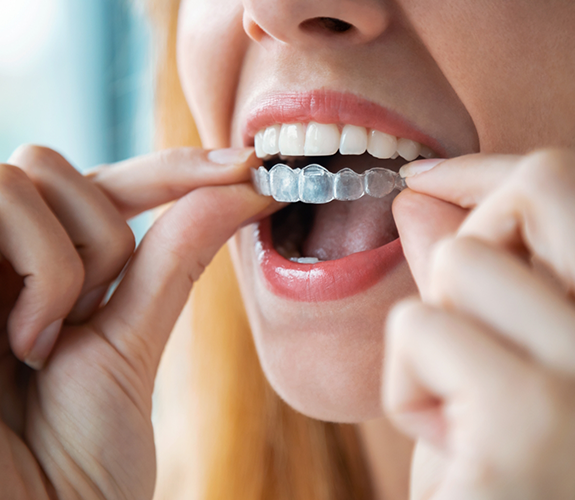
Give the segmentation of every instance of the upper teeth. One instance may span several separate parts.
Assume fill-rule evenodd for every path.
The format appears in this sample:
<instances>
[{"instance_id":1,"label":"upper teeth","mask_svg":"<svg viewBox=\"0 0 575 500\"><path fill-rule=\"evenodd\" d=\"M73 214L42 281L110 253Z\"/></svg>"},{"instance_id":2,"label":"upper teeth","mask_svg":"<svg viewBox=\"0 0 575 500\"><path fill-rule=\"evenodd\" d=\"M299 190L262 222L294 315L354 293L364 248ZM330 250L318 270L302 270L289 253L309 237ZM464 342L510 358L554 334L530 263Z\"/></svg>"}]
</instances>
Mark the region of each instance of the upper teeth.
<instances>
[{"instance_id":1,"label":"upper teeth","mask_svg":"<svg viewBox=\"0 0 575 500\"><path fill-rule=\"evenodd\" d=\"M420 156L427 158L434 156L433 151L417 142L409 139L400 138L372 129L351 125L345 125L341 131L336 124L322 124L314 122L309 123L275 124L259 131L255 136L255 143L256 155L261 158L271 155L280 154L284 156L321 156L332 155L339 151L343 155L360 155L366 152L377 158L384 159L402 157L409 162Z\"/></svg>"}]
</instances>

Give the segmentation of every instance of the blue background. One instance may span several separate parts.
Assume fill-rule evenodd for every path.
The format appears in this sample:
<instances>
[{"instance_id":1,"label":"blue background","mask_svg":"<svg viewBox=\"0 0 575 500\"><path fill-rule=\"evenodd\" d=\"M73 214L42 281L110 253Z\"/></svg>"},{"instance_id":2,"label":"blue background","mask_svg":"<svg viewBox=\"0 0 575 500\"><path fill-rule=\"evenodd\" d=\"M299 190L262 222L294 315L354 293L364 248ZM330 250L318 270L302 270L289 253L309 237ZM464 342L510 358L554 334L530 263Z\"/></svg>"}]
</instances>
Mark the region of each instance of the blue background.
<instances>
[{"instance_id":1,"label":"blue background","mask_svg":"<svg viewBox=\"0 0 575 500\"><path fill-rule=\"evenodd\" d=\"M57 150L81 171L102 163L109 163L151 151L153 142L153 66L149 31L144 14L130 0L0 0L0 162L6 162L14 149L24 143L41 144Z\"/></svg>"}]
</instances>

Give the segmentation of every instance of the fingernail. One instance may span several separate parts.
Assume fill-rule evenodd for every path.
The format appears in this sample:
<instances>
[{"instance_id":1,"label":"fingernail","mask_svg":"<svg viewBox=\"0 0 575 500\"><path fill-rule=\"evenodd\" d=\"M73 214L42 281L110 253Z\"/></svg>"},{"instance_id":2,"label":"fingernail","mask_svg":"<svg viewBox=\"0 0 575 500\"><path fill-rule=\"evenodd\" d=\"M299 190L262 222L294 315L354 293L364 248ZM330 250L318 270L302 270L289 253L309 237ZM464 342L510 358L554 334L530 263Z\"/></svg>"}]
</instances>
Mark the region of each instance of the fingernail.
<instances>
[{"instance_id":1,"label":"fingernail","mask_svg":"<svg viewBox=\"0 0 575 500\"><path fill-rule=\"evenodd\" d=\"M416 175L430 170L440 163L446 160L444 159L439 159L436 158L432 159L419 160L415 161L402 166L399 171L400 176L404 178L412 177Z\"/></svg>"},{"instance_id":2,"label":"fingernail","mask_svg":"<svg viewBox=\"0 0 575 500\"><path fill-rule=\"evenodd\" d=\"M84 320L95 311L102 301L108 289L108 285L105 285L92 290L88 292L82 297L78 301L68 316L68 321L75 322Z\"/></svg>"},{"instance_id":3,"label":"fingernail","mask_svg":"<svg viewBox=\"0 0 575 500\"><path fill-rule=\"evenodd\" d=\"M62 326L63 318L52 323L39 334L33 347L29 354L25 359L25 363L32 368L36 370L41 370L43 367L56 341Z\"/></svg>"},{"instance_id":4,"label":"fingernail","mask_svg":"<svg viewBox=\"0 0 575 500\"><path fill-rule=\"evenodd\" d=\"M221 165L236 165L245 163L250 158L254 152L254 148L226 148L224 149L212 150L207 155L209 160L214 163Z\"/></svg>"}]
</instances>

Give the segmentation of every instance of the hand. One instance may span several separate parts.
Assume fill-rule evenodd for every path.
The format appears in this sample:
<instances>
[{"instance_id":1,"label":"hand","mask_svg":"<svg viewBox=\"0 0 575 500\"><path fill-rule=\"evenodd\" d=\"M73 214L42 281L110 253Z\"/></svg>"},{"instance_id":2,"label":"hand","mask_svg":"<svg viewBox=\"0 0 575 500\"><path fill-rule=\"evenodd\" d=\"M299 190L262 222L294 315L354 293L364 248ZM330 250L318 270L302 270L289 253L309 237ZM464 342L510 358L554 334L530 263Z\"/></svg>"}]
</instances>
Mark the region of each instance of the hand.
<instances>
[{"instance_id":1,"label":"hand","mask_svg":"<svg viewBox=\"0 0 575 500\"><path fill-rule=\"evenodd\" d=\"M446 161L427 172L408 178L409 189L399 197L394 209L406 254L424 300L411 300L398 305L390 315L387 330L387 356L384 397L386 409L394 423L418 442L412 467L412 499L454 500L521 499L546 500L575 498L575 476L571 468L575 460L575 306L573 299L575 279L575 154L568 150L548 150L524 156L475 155Z\"/></svg>"},{"instance_id":2,"label":"hand","mask_svg":"<svg viewBox=\"0 0 575 500\"><path fill-rule=\"evenodd\" d=\"M270 198L259 197L247 183L250 165L256 161L250 151L223 150L211 153L198 149L176 149L130 160L112 167L101 167L84 178L58 153L39 147L22 147L11 157L12 165L0 165L0 350L0 499L30 498L139 499L152 498L155 480L155 455L151 420L151 397L158 363L166 342L192 286L216 252L241 224L276 208ZM143 211L174 200L179 200L153 225L134 255L134 239L125 220ZM107 304L100 306L109 286L130 259L121 283ZM22 361L41 371L32 371Z\"/></svg>"}]
</instances>

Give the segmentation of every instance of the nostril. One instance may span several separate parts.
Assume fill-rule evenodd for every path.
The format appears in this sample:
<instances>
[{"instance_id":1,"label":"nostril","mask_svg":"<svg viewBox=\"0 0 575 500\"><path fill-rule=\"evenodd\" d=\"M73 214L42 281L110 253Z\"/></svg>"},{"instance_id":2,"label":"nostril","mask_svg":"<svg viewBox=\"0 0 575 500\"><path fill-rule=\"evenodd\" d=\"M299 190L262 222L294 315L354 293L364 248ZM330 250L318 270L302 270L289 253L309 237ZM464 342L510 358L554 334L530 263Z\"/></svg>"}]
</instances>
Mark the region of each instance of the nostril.
<instances>
[{"instance_id":1,"label":"nostril","mask_svg":"<svg viewBox=\"0 0 575 500\"><path fill-rule=\"evenodd\" d=\"M353 27L353 25L344 21L338 19L327 17L317 17L319 18L308 19L300 24L301 29L308 32L320 32L332 34L338 34L350 31Z\"/></svg>"},{"instance_id":2,"label":"nostril","mask_svg":"<svg viewBox=\"0 0 575 500\"><path fill-rule=\"evenodd\" d=\"M322 24L324 28L330 31L337 33L342 33L350 30L353 26L346 22L338 19L326 17L318 17L318 22Z\"/></svg>"}]
</instances>

